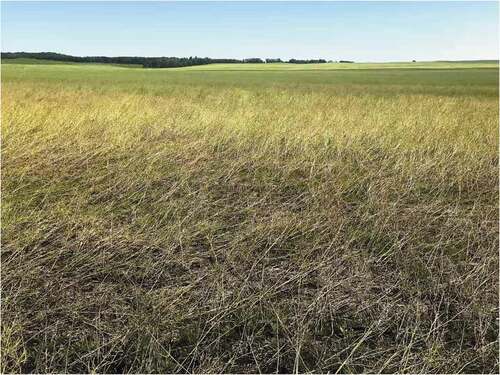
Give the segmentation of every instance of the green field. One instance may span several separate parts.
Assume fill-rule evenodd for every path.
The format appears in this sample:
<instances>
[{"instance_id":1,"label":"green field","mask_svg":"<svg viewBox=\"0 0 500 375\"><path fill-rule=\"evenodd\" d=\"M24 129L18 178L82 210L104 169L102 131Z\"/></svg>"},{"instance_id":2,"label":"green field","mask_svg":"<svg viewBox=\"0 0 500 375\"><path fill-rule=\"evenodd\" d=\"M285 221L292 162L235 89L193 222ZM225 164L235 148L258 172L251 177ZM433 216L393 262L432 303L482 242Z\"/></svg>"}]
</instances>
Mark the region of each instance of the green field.
<instances>
[{"instance_id":1,"label":"green field","mask_svg":"<svg viewBox=\"0 0 500 375\"><path fill-rule=\"evenodd\" d=\"M161 373L213 372L476 373L498 373L498 127L499 113L498 64L490 62L290 65L286 64L209 65L178 69L142 69L93 64L34 64L18 62L2 64L2 372Z\"/></svg>"},{"instance_id":2,"label":"green field","mask_svg":"<svg viewBox=\"0 0 500 375\"><path fill-rule=\"evenodd\" d=\"M352 70L375 69L461 69L467 69L471 68L475 69L482 68L498 68L498 62L490 61L481 61L479 62L421 62L409 63L405 62L399 63L330 63L308 64L275 63L265 64L253 64L249 63L241 64L214 64L194 66L183 68L174 68L177 70L201 70L205 71L212 70L238 70L257 70L261 71L276 70L303 70L307 71L314 70Z\"/></svg>"}]
</instances>

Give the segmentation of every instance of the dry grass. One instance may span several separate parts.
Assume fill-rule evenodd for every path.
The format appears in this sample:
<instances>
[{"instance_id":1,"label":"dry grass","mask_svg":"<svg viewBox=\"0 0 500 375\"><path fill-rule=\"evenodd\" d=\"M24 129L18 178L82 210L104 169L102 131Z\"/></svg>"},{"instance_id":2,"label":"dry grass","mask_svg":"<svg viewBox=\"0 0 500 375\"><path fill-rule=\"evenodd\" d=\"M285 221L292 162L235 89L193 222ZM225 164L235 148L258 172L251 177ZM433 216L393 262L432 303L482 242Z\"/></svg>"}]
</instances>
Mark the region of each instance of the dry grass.
<instances>
[{"instance_id":1,"label":"dry grass","mask_svg":"<svg viewBox=\"0 0 500 375\"><path fill-rule=\"evenodd\" d=\"M212 85L192 77L188 86L177 82L160 91L154 82L115 83L111 69L108 77L88 81L23 78L11 79L5 71L2 93L2 372L447 372L498 372L498 155L498 93L495 80L483 87L409 87L406 94L404 85L316 84L295 82L290 72L290 84Z\"/></svg>"}]
</instances>

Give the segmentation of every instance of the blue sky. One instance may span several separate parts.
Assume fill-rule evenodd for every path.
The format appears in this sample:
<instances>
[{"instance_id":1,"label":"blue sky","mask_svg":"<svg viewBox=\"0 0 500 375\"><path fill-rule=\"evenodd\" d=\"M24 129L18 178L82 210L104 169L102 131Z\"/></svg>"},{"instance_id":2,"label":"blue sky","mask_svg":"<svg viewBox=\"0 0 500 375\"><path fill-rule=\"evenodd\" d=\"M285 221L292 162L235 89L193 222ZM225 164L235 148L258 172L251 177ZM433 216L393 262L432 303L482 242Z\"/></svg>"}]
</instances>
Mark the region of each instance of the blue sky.
<instances>
[{"instance_id":1,"label":"blue sky","mask_svg":"<svg viewBox=\"0 0 500 375\"><path fill-rule=\"evenodd\" d=\"M498 59L498 2L492 2L10 2L2 1L2 51L48 51L79 55L134 56L199 56L235 58L258 57L347 59L358 61L388 61L457 59Z\"/></svg>"}]
</instances>

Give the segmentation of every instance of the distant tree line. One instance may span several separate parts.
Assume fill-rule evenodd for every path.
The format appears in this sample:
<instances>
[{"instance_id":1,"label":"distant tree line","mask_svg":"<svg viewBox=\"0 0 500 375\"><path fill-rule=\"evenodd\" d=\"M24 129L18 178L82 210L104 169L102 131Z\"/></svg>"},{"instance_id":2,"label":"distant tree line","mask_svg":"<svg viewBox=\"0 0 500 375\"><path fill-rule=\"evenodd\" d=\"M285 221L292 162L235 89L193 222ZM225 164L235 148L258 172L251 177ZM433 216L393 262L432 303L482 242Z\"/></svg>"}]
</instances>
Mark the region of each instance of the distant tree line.
<instances>
[{"instance_id":1,"label":"distant tree line","mask_svg":"<svg viewBox=\"0 0 500 375\"><path fill-rule=\"evenodd\" d=\"M227 64L234 63L242 63L242 61L235 59L213 59L205 57L205 58L198 57L193 57L186 58L170 57L155 57L143 58L144 61L140 63L146 68L161 68L182 67L200 65L205 65L215 63L223 63Z\"/></svg>"},{"instance_id":2,"label":"distant tree line","mask_svg":"<svg viewBox=\"0 0 500 375\"><path fill-rule=\"evenodd\" d=\"M267 58L266 61L266 63L282 63L283 61L279 58Z\"/></svg>"},{"instance_id":3,"label":"distant tree line","mask_svg":"<svg viewBox=\"0 0 500 375\"><path fill-rule=\"evenodd\" d=\"M314 59L304 60L294 59L290 59L288 62L290 63L299 64L322 63L326 63L327 61L323 59Z\"/></svg>"},{"instance_id":4,"label":"distant tree line","mask_svg":"<svg viewBox=\"0 0 500 375\"><path fill-rule=\"evenodd\" d=\"M91 63L131 64L141 65L146 68L161 68L182 67L220 63L228 64L235 63L276 63L287 62L277 58L268 58L264 60L260 58L234 59L216 59L205 57L156 57L149 57L125 56L117 57L95 56L89 56L81 57L62 54L51 52L38 52L34 53L26 52L1 52L1 59L28 58L68 62ZM323 59L314 59L306 60L290 59L288 63L302 64L317 63L326 63L327 61Z\"/></svg>"},{"instance_id":5,"label":"distant tree line","mask_svg":"<svg viewBox=\"0 0 500 375\"><path fill-rule=\"evenodd\" d=\"M12 53L8 52L1 52L1 59L28 58L67 62L94 63L103 63L126 64L143 64L150 58L142 57L117 57L95 56L80 57L50 52L41 52L37 53L23 52L16 52Z\"/></svg>"}]
</instances>

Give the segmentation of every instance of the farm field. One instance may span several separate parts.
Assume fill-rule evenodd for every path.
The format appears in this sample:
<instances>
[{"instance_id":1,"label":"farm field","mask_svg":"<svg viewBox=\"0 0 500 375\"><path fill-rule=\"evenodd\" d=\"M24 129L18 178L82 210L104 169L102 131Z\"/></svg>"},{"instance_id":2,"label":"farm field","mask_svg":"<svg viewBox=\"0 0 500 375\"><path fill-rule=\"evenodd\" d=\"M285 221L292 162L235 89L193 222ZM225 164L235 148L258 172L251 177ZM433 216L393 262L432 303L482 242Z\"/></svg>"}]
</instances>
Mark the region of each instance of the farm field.
<instances>
[{"instance_id":1,"label":"farm field","mask_svg":"<svg viewBox=\"0 0 500 375\"><path fill-rule=\"evenodd\" d=\"M498 64L490 62L289 65L285 64L218 64L175 69L148 69L98 64L36 64L31 61L2 61L2 293L1 372L158 373L224 372L457 373L498 373L498 123L499 117Z\"/></svg>"},{"instance_id":2,"label":"farm field","mask_svg":"<svg viewBox=\"0 0 500 375\"><path fill-rule=\"evenodd\" d=\"M307 71L316 70L354 70L377 69L448 69L471 68L475 69L482 68L498 68L498 62L494 61L485 61L469 62L465 61L459 62L410 62L380 63L329 63L305 64L283 63L274 63L264 64L260 63L254 64L249 63L241 64L214 64L193 66L182 68L173 68L177 70L200 70L204 71L211 70L257 70L261 71L278 70L280 71L285 70L303 70Z\"/></svg>"}]
</instances>

